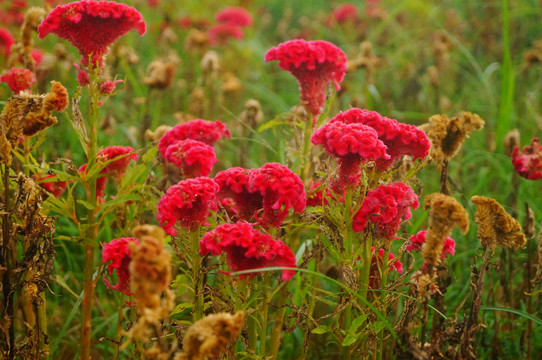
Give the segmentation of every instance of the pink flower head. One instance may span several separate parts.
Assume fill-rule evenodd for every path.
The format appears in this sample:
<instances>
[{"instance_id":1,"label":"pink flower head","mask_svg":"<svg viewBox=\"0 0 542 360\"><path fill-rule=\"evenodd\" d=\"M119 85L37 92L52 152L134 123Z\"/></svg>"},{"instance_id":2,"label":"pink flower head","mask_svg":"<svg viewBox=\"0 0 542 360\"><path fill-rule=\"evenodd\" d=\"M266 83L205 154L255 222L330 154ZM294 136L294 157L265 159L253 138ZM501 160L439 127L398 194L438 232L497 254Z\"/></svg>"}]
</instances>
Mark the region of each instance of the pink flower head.
<instances>
[{"instance_id":1,"label":"pink flower head","mask_svg":"<svg viewBox=\"0 0 542 360\"><path fill-rule=\"evenodd\" d=\"M357 108L352 108L334 117L330 122L340 122L348 124L354 124L354 123L366 125L374 129L377 133L379 138L387 147L386 151L390 158L382 158L377 160L377 168L382 171L389 167L396 159L404 155L412 156L414 160L421 158L425 158L429 153L430 143L425 133L421 130L412 125L400 123L396 120L387 118L374 111L364 110Z\"/></svg>"},{"instance_id":2,"label":"pink flower head","mask_svg":"<svg viewBox=\"0 0 542 360\"><path fill-rule=\"evenodd\" d=\"M164 157L166 161L180 167L185 178L204 176L208 176L211 172L214 165L217 161L213 147L197 140L187 139L185 140L181 140L169 146L167 149Z\"/></svg>"},{"instance_id":3,"label":"pink flower head","mask_svg":"<svg viewBox=\"0 0 542 360\"><path fill-rule=\"evenodd\" d=\"M0 50L6 58L10 55L11 48L15 41L13 36L9 30L5 28L1 27L0 28Z\"/></svg>"},{"instance_id":4,"label":"pink flower head","mask_svg":"<svg viewBox=\"0 0 542 360\"><path fill-rule=\"evenodd\" d=\"M0 76L0 82L5 82L14 94L18 94L20 92L28 89L36 82L36 78L34 73L27 69L21 68L10 68L12 69Z\"/></svg>"},{"instance_id":5,"label":"pink flower head","mask_svg":"<svg viewBox=\"0 0 542 360\"><path fill-rule=\"evenodd\" d=\"M413 251L421 251L422 245L425 243L426 239L427 230L423 230L418 232L419 233L413 235L409 238L410 242L406 247L406 251L412 252ZM455 242L451 237L446 237L445 241L444 241L441 255L441 259L445 258L446 254L455 255Z\"/></svg>"},{"instance_id":6,"label":"pink flower head","mask_svg":"<svg viewBox=\"0 0 542 360\"><path fill-rule=\"evenodd\" d=\"M279 60L279 66L283 69L288 71L297 79L301 95L301 101L308 111L316 116L321 113L326 99L326 88L331 81L337 90L341 89L339 84L343 79L345 74L347 58L344 52L336 46L328 42L319 40L315 41L306 41L302 39L288 41L268 50L265 55L265 61Z\"/></svg>"},{"instance_id":7,"label":"pink flower head","mask_svg":"<svg viewBox=\"0 0 542 360\"><path fill-rule=\"evenodd\" d=\"M402 221L407 220L411 218L411 212L409 208L415 209L419 206L418 197L408 185L399 182L387 185L382 185L368 192L360 208L353 218L353 231L358 232L362 231L366 228L367 222L374 224L376 235L386 239L393 239L400 227Z\"/></svg>"},{"instance_id":8,"label":"pink flower head","mask_svg":"<svg viewBox=\"0 0 542 360\"><path fill-rule=\"evenodd\" d=\"M530 146L524 146L522 151L520 151L518 146L515 147L511 155L514 168L522 177L532 180L537 180L542 178L542 146L539 141L539 138L533 138Z\"/></svg>"},{"instance_id":9,"label":"pink flower head","mask_svg":"<svg viewBox=\"0 0 542 360\"><path fill-rule=\"evenodd\" d=\"M252 228L252 225L243 222L239 222L235 224L227 224L219 225L213 230L204 235L200 242L200 254L204 256L210 253L214 255L219 255L225 251L229 269L233 271L239 271L269 267L296 267L296 259L290 248L280 240L275 239L270 235L264 234L257 230ZM291 270L282 270L282 275L281 280L289 280L295 275L295 271ZM240 275L240 278L250 278L259 274L256 271L252 273Z\"/></svg>"},{"instance_id":10,"label":"pink flower head","mask_svg":"<svg viewBox=\"0 0 542 360\"><path fill-rule=\"evenodd\" d=\"M0 9L0 23L1 23L7 26L14 24L19 26L23 23L24 19L24 14L27 7L27 4L26 0L10 0L6 5L2 6L2 9ZM2 0L0 3L4 2Z\"/></svg>"},{"instance_id":11,"label":"pink flower head","mask_svg":"<svg viewBox=\"0 0 542 360\"><path fill-rule=\"evenodd\" d=\"M134 28L142 36L146 31L146 25L141 14L134 8L124 4L111 1L96 1L82 0L64 5L58 6L49 13L38 28L38 36L42 39L50 33L54 33L60 38L67 40L77 48L82 57L80 62L84 66L88 66L89 57L92 53L91 63L93 67L97 61L100 68L103 64L103 57L108 53L108 46Z\"/></svg>"},{"instance_id":12,"label":"pink flower head","mask_svg":"<svg viewBox=\"0 0 542 360\"><path fill-rule=\"evenodd\" d=\"M121 83L124 81L122 80L114 80L116 81L107 80L100 85L100 92L103 94L110 94L114 92L117 84Z\"/></svg>"},{"instance_id":13,"label":"pink flower head","mask_svg":"<svg viewBox=\"0 0 542 360\"><path fill-rule=\"evenodd\" d=\"M178 222L181 227L192 229L205 224L209 215L209 210L217 210L216 195L220 187L212 180L206 177L200 177L196 178L183 180L169 188L159 201L157 219L165 232L173 236L177 234L173 226Z\"/></svg>"},{"instance_id":14,"label":"pink flower head","mask_svg":"<svg viewBox=\"0 0 542 360\"><path fill-rule=\"evenodd\" d=\"M248 220L252 219L257 211L263 207L263 198L260 193L250 193L248 186L249 182L250 170L238 167L234 167L217 173L214 179L219 186L219 191L216 196L223 204L227 204L228 213L234 221L241 220ZM223 200L230 200L225 202Z\"/></svg>"},{"instance_id":15,"label":"pink flower head","mask_svg":"<svg viewBox=\"0 0 542 360\"><path fill-rule=\"evenodd\" d=\"M333 18L339 23L343 23L350 22L354 23L359 20L358 13L356 6L350 3L346 3L338 6L333 12Z\"/></svg>"},{"instance_id":16,"label":"pink flower head","mask_svg":"<svg viewBox=\"0 0 542 360\"><path fill-rule=\"evenodd\" d=\"M130 243L139 244L139 240L136 238L121 238L110 241L109 243L104 244L102 252L102 259L104 263L112 261L108 266L109 274L112 275L116 268L118 283L112 286L108 280L104 277L103 280L109 288L119 291L127 295L131 295L129 286L130 278L129 265L131 261L131 252L129 246Z\"/></svg>"},{"instance_id":17,"label":"pink flower head","mask_svg":"<svg viewBox=\"0 0 542 360\"><path fill-rule=\"evenodd\" d=\"M245 36L241 27L235 24L231 23L222 23L212 26L209 30L208 36L210 44L213 45L226 44L230 38L242 39Z\"/></svg>"},{"instance_id":18,"label":"pink flower head","mask_svg":"<svg viewBox=\"0 0 542 360\"><path fill-rule=\"evenodd\" d=\"M377 132L372 128L363 124L353 123L346 123L339 121L333 121L342 114L339 114L328 123L315 131L311 138L311 142L315 145L321 145L331 155L338 158L339 166L339 176L338 180L334 185L335 190L340 190L346 187L359 185L361 174L361 162L376 161L380 159L388 159L391 157L386 152L387 147L378 137Z\"/></svg>"},{"instance_id":19,"label":"pink flower head","mask_svg":"<svg viewBox=\"0 0 542 360\"><path fill-rule=\"evenodd\" d=\"M97 179L96 182L96 198L99 199L103 197L107 181L107 177L105 177L105 175L100 174ZM87 172L87 164L85 164L80 167L79 166L78 172L81 173L83 178L86 176Z\"/></svg>"},{"instance_id":20,"label":"pink flower head","mask_svg":"<svg viewBox=\"0 0 542 360\"><path fill-rule=\"evenodd\" d=\"M382 267L385 251L383 248L378 249L378 254L375 253L375 248L372 246L371 251L373 255L372 256L369 279L369 287L374 288L379 286L380 276L379 267ZM388 261L389 271L395 271L400 274L403 272L403 264L399 260L391 261L395 256L389 251L388 257Z\"/></svg>"},{"instance_id":21,"label":"pink flower head","mask_svg":"<svg viewBox=\"0 0 542 360\"><path fill-rule=\"evenodd\" d=\"M34 64L37 68L41 63L42 61L44 56L42 51L38 49L33 49L31 53L31 56L34 61Z\"/></svg>"},{"instance_id":22,"label":"pink flower head","mask_svg":"<svg viewBox=\"0 0 542 360\"><path fill-rule=\"evenodd\" d=\"M252 17L250 13L246 9L242 7L228 7L218 12L215 16L215 21L222 23L226 23L236 25L240 27L246 27L252 25Z\"/></svg>"},{"instance_id":23,"label":"pink flower head","mask_svg":"<svg viewBox=\"0 0 542 360\"><path fill-rule=\"evenodd\" d=\"M127 167L131 161L138 161L138 155L132 147L114 146L110 146L103 149L97 153L97 160L103 162L109 161L115 159L116 159L105 166L101 172L101 173L106 174L111 174L118 180L123 176L125 172Z\"/></svg>"},{"instance_id":24,"label":"pink flower head","mask_svg":"<svg viewBox=\"0 0 542 360\"><path fill-rule=\"evenodd\" d=\"M68 184L64 181L55 181L58 179L58 175L54 174L48 174L50 175L39 176L35 177L35 181L38 182L39 186L51 193L57 198L61 196L65 191ZM50 179L54 181L44 181Z\"/></svg>"},{"instance_id":25,"label":"pink flower head","mask_svg":"<svg viewBox=\"0 0 542 360\"><path fill-rule=\"evenodd\" d=\"M232 133L226 128L225 124L219 121L214 122L198 119L194 119L182 124L178 124L164 134L158 144L158 148L163 157L165 158L167 148L178 141L183 140L190 139L199 141L211 146L213 146L217 141L223 137L230 138Z\"/></svg>"}]
</instances>

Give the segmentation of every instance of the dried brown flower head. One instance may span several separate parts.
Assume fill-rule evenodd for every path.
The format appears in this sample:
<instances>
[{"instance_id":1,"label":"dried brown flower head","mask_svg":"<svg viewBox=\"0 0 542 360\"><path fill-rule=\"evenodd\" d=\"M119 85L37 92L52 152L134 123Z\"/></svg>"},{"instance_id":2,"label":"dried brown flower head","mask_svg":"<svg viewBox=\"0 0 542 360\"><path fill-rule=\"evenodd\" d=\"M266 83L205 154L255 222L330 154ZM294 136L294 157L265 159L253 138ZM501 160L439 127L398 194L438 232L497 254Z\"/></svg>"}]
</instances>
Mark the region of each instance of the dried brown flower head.
<instances>
[{"instance_id":1,"label":"dried brown flower head","mask_svg":"<svg viewBox=\"0 0 542 360\"><path fill-rule=\"evenodd\" d=\"M458 152L468 135L474 131L482 129L486 123L478 115L468 112L463 112L458 116L448 118L444 115L433 115L429 120L429 124L425 127L427 135L431 142L431 158L441 166L444 162L448 162Z\"/></svg>"},{"instance_id":2,"label":"dried brown flower head","mask_svg":"<svg viewBox=\"0 0 542 360\"><path fill-rule=\"evenodd\" d=\"M22 27L22 43L23 47L22 62L25 68L32 70L34 70L35 66L34 61L32 57L32 53L34 42L33 40L36 35L38 27L45 18L47 14L44 8L36 7L32 7L25 13L24 21Z\"/></svg>"},{"instance_id":3,"label":"dried brown flower head","mask_svg":"<svg viewBox=\"0 0 542 360\"><path fill-rule=\"evenodd\" d=\"M205 107L205 90L200 87L195 87L190 94L189 99L189 103L188 112L198 117L204 117L205 110L204 105Z\"/></svg>"},{"instance_id":4,"label":"dried brown flower head","mask_svg":"<svg viewBox=\"0 0 542 360\"><path fill-rule=\"evenodd\" d=\"M244 319L244 314L241 310L233 315L226 313L211 314L194 323L188 330L185 335L182 342L183 346L182 353L175 359L180 360L196 360L208 358L215 358L224 352L229 343L233 343L239 335L243 325Z\"/></svg>"},{"instance_id":5,"label":"dried brown flower head","mask_svg":"<svg viewBox=\"0 0 542 360\"><path fill-rule=\"evenodd\" d=\"M245 109L240 115L240 120L244 123L250 126L250 128L256 128L260 124L263 119L263 114L260 103L254 99L250 99L244 105Z\"/></svg>"},{"instance_id":6,"label":"dried brown flower head","mask_svg":"<svg viewBox=\"0 0 542 360\"><path fill-rule=\"evenodd\" d=\"M185 41L185 49L189 52L193 52L204 53L209 45L209 38L207 33L196 29L191 29L188 34Z\"/></svg>"},{"instance_id":7,"label":"dried brown flower head","mask_svg":"<svg viewBox=\"0 0 542 360\"><path fill-rule=\"evenodd\" d=\"M172 129L172 127L167 125L161 125L156 128L154 132L149 129L148 128L145 132L145 138L150 141L158 141L168 130Z\"/></svg>"},{"instance_id":8,"label":"dried brown flower head","mask_svg":"<svg viewBox=\"0 0 542 360\"><path fill-rule=\"evenodd\" d=\"M437 265L440 260L444 242L446 237L450 236L453 229L456 225L464 234L469 230L469 224L468 213L456 199L450 196L439 193L434 193L427 196L424 201L424 209L429 209L429 228L426 236L426 240L422 248L422 255L425 261L433 265Z\"/></svg>"},{"instance_id":9,"label":"dried brown flower head","mask_svg":"<svg viewBox=\"0 0 542 360\"><path fill-rule=\"evenodd\" d=\"M513 129L504 136L503 142L505 150L505 154L510 157L515 147L520 145L520 134L518 129Z\"/></svg>"},{"instance_id":10,"label":"dried brown flower head","mask_svg":"<svg viewBox=\"0 0 542 360\"><path fill-rule=\"evenodd\" d=\"M146 75L143 79L144 84L148 86L153 88L164 89L168 88L173 82L175 74L176 69L176 65L172 61L164 60L155 60L148 65Z\"/></svg>"},{"instance_id":11,"label":"dried brown flower head","mask_svg":"<svg viewBox=\"0 0 542 360\"><path fill-rule=\"evenodd\" d=\"M505 211L502 205L495 200L491 198L480 196L472 196L471 201L476 205L477 209L475 216L475 221L478 225L478 236L483 247L489 247L492 251L498 246L506 248L518 248L524 246L526 242L526 238L522 231L520 223Z\"/></svg>"},{"instance_id":12,"label":"dried brown flower head","mask_svg":"<svg viewBox=\"0 0 542 360\"><path fill-rule=\"evenodd\" d=\"M200 64L202 69L203 75L205 79L215 78L217 75L220 68L219 56L215 51L211 50L206 52L202 59Z\"/></svg>"},{"instance_id":13,"label":"dried brown flower head","mask_svg":"<svg viewBox=\"0 0 542 360\"><path fill-rule=\"evenodd\" d=\"M523 57L523 65L522 67L526 69L530 67L535 64L542 63L542 39L538 39L540 40L535 41L532 48L529 49L524 52Z\"/></svg>"},{"instance_id":14,"label":"dried brown flower head","mask_svg":"<svg viewBox=\"0 0 542 360\"><path fill-rule=\"evenodd\" d=\"M225 72L222 77L222 81L221 90L226 93L233 93L237 92L242 89L242 86L240 81L234 74L230 72Z\"/></svg>"}]
</instances>

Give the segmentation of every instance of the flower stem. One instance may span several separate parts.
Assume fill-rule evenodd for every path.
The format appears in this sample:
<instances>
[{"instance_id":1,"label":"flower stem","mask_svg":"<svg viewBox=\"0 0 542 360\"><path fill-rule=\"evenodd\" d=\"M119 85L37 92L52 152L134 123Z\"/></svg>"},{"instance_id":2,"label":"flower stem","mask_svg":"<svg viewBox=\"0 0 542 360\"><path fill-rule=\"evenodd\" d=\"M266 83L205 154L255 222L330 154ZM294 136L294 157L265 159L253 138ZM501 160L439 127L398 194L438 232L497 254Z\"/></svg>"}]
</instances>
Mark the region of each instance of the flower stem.
<instances>
[{"instance_id":1,"label":"flower stem","mask_svg":"<svg viewBox=\"0 0 542 360\"><path fill-rule=\"evenodd\" d=\"M194 302L195 306L194 311L194 321L200 320L203 316L204 304L204 295L202 289L203 284L201 270L202 259L198 251L200 246L199 244L200 238L199 236L200 232L198 227L197 229L190 231L191 246L192 252L191 256L192 266L192 272L194 291Z\"/></svg>"},{"instance_id":2,"label":"flower stem","mask_svg":"<svg viewBox=\"0 0 542 360\"><path fill-rule=\"evenodd\" d=\"M266 281L268 277L266 273L264 282L261 285L262 300L263 308L263 314L259 332L260 342L259 354L263 359L266 354L267 332L267 326L269 302L267 285L268 281Z\"/></svg>"}]
</instances>

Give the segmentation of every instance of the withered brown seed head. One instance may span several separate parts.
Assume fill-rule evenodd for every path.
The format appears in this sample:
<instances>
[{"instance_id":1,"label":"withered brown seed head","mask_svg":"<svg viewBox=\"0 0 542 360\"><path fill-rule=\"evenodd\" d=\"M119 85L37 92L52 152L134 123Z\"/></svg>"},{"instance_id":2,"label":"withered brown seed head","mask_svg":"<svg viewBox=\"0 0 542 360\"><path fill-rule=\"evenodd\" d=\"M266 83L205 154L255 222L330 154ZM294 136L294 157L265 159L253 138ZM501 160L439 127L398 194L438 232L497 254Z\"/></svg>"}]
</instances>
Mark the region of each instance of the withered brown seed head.
<instances>
[{"instance_id":1,"label":"withered brown seed head","mask_svg":"<svg viewBox=\"0 0 542 360\"><path fill-rule=\"evenodd\" d=\"M481 196L472 196L471 201L476 205L477 209L475 216L475 221L478 225L478 236L483 247L489 247L492 251L498 246L506 248L518 248L524 246L526 242L526 238L522 231L520 223L514 218L506 212L502 205L498 203L495 199Z\"/></svg>"},{"instance_id":2,"label":"withered brown seed head","mask_svg":"<svg viewBox=\"0 0 542 360\"><path fill-rule=\"evenodd\" d=\"M176 65L172 61L160 60L155 60L148 65L146 75L143 79L144 84L152 88L164 89L169 87L173 82L174 77L176 69Z\"/></svg>"},{"instance_id":3,"label":"withered brown seed head","mask_svg":"<svg viewBox=\"0 0 542 360\"><path fill-rule=\"evenodd\" d=\"M245 109L240 115L240 120L246 124L247 124L252 128L256 128L257 125L260 124L263 119L263 114L260 103L254 99L249 99L245 104Z\"/></svg>"},{"instance_id":4,"label":"withered brown seed head","mask_svg":"<svg viewBox=\"0 0 542 360\"><path fill-rule=\"evenodd\" d=\"M160 139L165 133L173 127L166 125L161 125L156 128L154 132L149 129L148 128L145 132L145 138L150 141L156 141Z\"/></svg>"},{"instance_id":5,"label":"withered brown seed head","mask_svg":"<svg viewBox=\"0 0 542 360\"><path fill-rule=\"evenodd\" d=\"M511 156L511 154L516 146L519 146L520 142L520 134L518 129L513 129L504 136L503 142L505 150L505 152L507 156Z\"/></svg>"},{"instance_id":6,"label":"withered brown seed head","mask_svg":"<svg viewBox=\"0 0 542 360\"><path fill-rule=\"evenodd\" d=\"M184 46L187 51L192 52L198 52L202 53L206 50L209 45L209 38L207 33L196 29L191 29L188 34L186 38Z\"/></svg>"},{"instance_id":7,"label":"withered brown seed head","mask_svg":"<svg viewBox=\"0 0 542 360\"><path fill-rule=\"evenodd\" d=\"M214 358L225 352L227 346L235 341L239 335L243 325L244 319L244 312L238 311L233 315L226 313L211 314L197 321L189 328L184 337L182 342L183 346L179 359L186 360L196 360L210 358Z\"/></svg>"}]
</instances>

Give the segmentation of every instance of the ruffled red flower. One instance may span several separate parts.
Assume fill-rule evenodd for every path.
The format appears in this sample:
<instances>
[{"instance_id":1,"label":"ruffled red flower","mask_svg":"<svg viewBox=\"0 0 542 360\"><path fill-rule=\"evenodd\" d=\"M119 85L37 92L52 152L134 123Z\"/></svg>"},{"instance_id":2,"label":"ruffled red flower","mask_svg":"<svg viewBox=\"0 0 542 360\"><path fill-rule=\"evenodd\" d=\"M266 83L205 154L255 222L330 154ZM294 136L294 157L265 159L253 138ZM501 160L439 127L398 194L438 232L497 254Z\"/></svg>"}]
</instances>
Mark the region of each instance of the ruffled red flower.
<instances>
[{"instance_id":1,"label":"ruffled red flower","mask_svg":"<svg viewBox=\"0 0 542 360\"><path fill-rule=\"evenodd\" d=\"M59 177L55 174L48 174L50 175L39 176L35 177L35 181L37 182L39 186L51 193L57 198L61 196L65 191L68 184L64 181L44 181L48 179L55 180Z\"/></svg>"},{"instance_id":2,"label":"ruffled red flower","mask_svg":"<svg viewBox=\"0 0 542 360\"><path fill-rule=\"evenodd\" d=\"M252 17L250 13L246 9L242 7L238 7L232 6L234 7L228 7L218 12L215 16L215 20L218 22L231 24L236 25L242 27L246 27L252 25Z\"/></svg>"},{"instance_id":3,"label":"ruffled red flower","mask_svg":"<svg viewBox=\"0 0 542 360\"><path fill-rule=\"evenodd\" d=\"M241 222L234 224L227 224L219 225L213 230L204 235L200 242L200 254L204 256L210 253L214 255L219 255L225 251L228 266L231 271L239 271L269 267L296 267L296 259L290 248L280 240L275 239L270 235L264 234L257 230L247 223ZM289 280L295 275L295 271L291 270L282 270L282 280ZM240 275L240 279L246 277L250 278L259 274L256 271L252 273Z\"/></svg>"},{"instance_id":4,"label":"ruffled red flower","mask_svg":"<svg viewBox=\"0 0 542 360\"><path fill-rule=\"evenodd\" d=\"M35 74L31 71L27 69L21 68L10 68L12 69L5 73L0 76L0 82L5 82L13 93L17 94L21 91L29 89L32 85L36 83L36 79Z\"/></svg>"},{"instance_id":5,"label":"ruffled red flower","mask_svg":"<svg viewBox=\"0 0 542 360\"><path fill-rule=\"evenodd\" d=\"M199 141L188 139L184 140L181 140L169 146L166 151L164 159L168 162L180 167L185 178L189 178L203 176L208 176L211 172L215 163L218 161L215 154L213 147Z\"/></svg>"},{"instance_id":6,"label":"ruffled red flower","mask_svg":"<svg viewBox=\"0 0 542 360\"><path fill-rule=\"evenodd\" d=\"M158 208L157 219L165 232L173 236L177 235L174 225L178 222L181 227L192 229L205 224L209 215L210 210L217 210L216 195L220 187L212 180L206 177L199 177L192 179L188 179L181 181L177 184L170 187L158 202Z\"/></svg>"},{"instance_id":7,"label":"ruffled red flower","mask_svg":"<svg viewBox=\"0 0 542 360\"><path fill-rule=\"evenodd\" d=\"M114 80L116 81L107 80L100 85L100 92L103 94L110 94L114 92L117 84L121 83L124 81L122 80Z\"/></svg>"},{"instance_id":8,"label":"ruffled red flower","mask_svg":"<svg viewBox=\"0 0 542 360\"><path fill-rule=\"evenodd\" d=\"M104 276L103 279L106 285L110 288L121 292L127 295L131 295L129 286L130 278L129 266L131 261L131 251L129 247L129 243L139 244L139 240L136 238L121 238L110 241L112 242L104 244L102 252L102 261L105 263L109 261L113 261L108 266L109 273L111 276L116 269L118 280L118 284L112 285Z\"/></svg>"},{"instance_id":9,"label":"ruffled red flower","mask_svg":"<svg viewBox=\"0 0 542 360\"><path fill-rule=\"evenodd\" d=\"M369 279L369 287L372 288L379 287L380 277L379 267L382 267L382 265L385 253L385 250L381 248L378 250L378 254L375 253L375 248L372 246L371 251L373 255L372 256ZM403 272L403 264L399 260L391 261L395 256L389 251L388 257L388 261L389 271L395 271L400 274Z\"/></svg>"},{"instance_id":10,"label":"ruffled red flower","mask_svg":"<svg viewBox=\"0 0 542 360\"><path fill-rule=\"evenodd\" d=\"M427 229L419 232L413 235L409 238L410 242L406 247L406 251L412 252L413 251L421 251L422 247L426 240ZM455 242L451 237L446 237L445 241L444 241L441 255L441 259L445 258L446 254L455 255Z\"/></svg>"},{"instance_id":11,"label":"ruffled red flower","mask_svg":"<svg viewBox=\"0 0 542 360\"><path fill-rule=\"evenodd\" d=\"M350 3L346 3L338 6L333 12L333 18L339 23L351 22L354 23L359 20L358 13L356 6Z\"/></svg>"},{"instance_id":12,"label":"ruffled red flower","mask_svg":"<svg viewBox=\"0 0 542 360\"><path fill-rule=\"evenodd\" d=\"M235 24L231 23L223 23L212 26L209 30L208 34L209 38L210 45L226 44L228 40L232 38L239 39L243 39L244 35L243 31L241 27Z\"/></svg>"},{"instance_id":13,"label":"ruffled red flower","mask_svg":"<svg viewBox=\"0 0 542 360\"><path fill-rule=\"evenodd\" d=\"M386 152L387 147L378 137L377 132L370 127L362 124L354 123L346 123L339 121L334 121L335 117L331 121L315 131L311 138L311 142L315 145L321 145L331 155L338 158L339 166L339 174L338 179L334 186L335 190L340 190L346 187L359 185L361 174L361 162L376 161L380 159L388 159L391 157Z\"/></svg>"},{"instance_id":14,"label":"ruffled red flower","mask_svg":"<svg viewBox=\"0 0 542 360\"><path fill-rule=\"evenodd\" d=\"M121 179L125 172L127 167L131 161L138 161L138 155L132 147L126 146L127 147L119 146L110 146L103 149L97 153L97 161L105 162L111 160L116 159L108 164L102 169L101 174L111 174L118 181Z\"/></svg>"},{"instance_id":15,"label":"ruffled red flower","mask_svg":"<svg viewBox=\"0 0 542 360\"><path fill-rule=\"evenodd\" d=\"M408 185L399 182L387 185L382 185L368 192L360 208L353 218L353 231L359 232L365 229L368 222L374 224L376 235L386 239L393 239L400 227L402 221L406 221L412 217L409 207L415 209L419 206L418 197Z\"/></svg>"},{"instance_id":16,"label":"ruffled red flower","mask_svg":"<svg viewBox=\"0 0 542 360\"><path fill-rule=\"evenodd\" d=\"M348 124L354 124L354 123L366 125L374 129L377 133L379 138L387 147L386 153L390 155L389 159L382 158L377 160L377 168L382 171L389 167L396 159L404 155L412 156L414 160L421 158L425 158L429 153L430 143L425 133L421 130L412 125L400 123L396 120L387 118L374 111L364 110L357 108L352 108L334 117L330 122L340 122Z\"/></svg>"},{"instance_id":17,"label":"ruffled red flower","mask_svg":"<svg viewBox=\"0 0 542 360\"><path fill-rule=\"evenodd\" d=\"M146 31L146 25L141 14L134 8L124 4L111 1L92 1L82 0L64 5L58 6L49 13L38 28L38 36L42 39L50 33L56 34L59 38L67 40L77 48L82 57L80 62L84 66L88 66L89 57L92 53L91 65L98 63L99 67L103 66L103 57L108 53L108 46L134 28L142 36Z\"/></svg>"},{"instance_id":18,"label":"ruffled red flower","mask_svg":"<svg viewBox=\"0 0 542 360\"><path fill-rule=\"evenodd\" d=\"M224 204L224 200L227 205L226 209L231 219L235 221L240 220L249 220L253 219L255 214L263 205L263 198L260 193L251 193L248 187L250 170L238 167L234 167L217 173L214 179L219 186L220 190L217 194L217 198Z\"/></svg>"},{"instance_id":19,"label":"ruffled red flower","mask_svg":"<svg viewBox=\"0 0 542 360\"><path fill-rule=\"evenodd\" d=\"M1 23L7 26L14 24L18 26L22 25L24 18L24 14L27 7L27 0L9 0L7 5L1 6L4 8L0 10L0 23ZM0 3L4 1L2 0Z\"/></svg>"},{"instance_id":20,"label":"ruffled red flower","mask_svg":"<svg viewBox=\"0 0 542 360\"><path fill-rule=\"evenodd\" d=\"M288 71L297 79L301 95L301 101L308 111L314 115L320 114L324 106L326 97L326 88L331 81L337 90L341 89L339 84L343 79L345 74L347 59L345 53L336 46L328 42L319 40L315 41L306 41L301 39L284 42L275 47L268 50L265 55L265 61L279 60L279 66L283 69Z\"/></svg>"},{"instance_id":21,"label":"ruffled red flower","mask_svg":"<svg viewBox=\"0 0 542 360\"><path fill-rule=\"evenodd\" d=\"M107 181L107 177L104 175L100 174L96 181L96 198L102 198L104 195L106 185ZM87 173L87 164L83 164L85 165L80 166L78 170L78 172L82 174L83 177L85 177Z\"/></svg>"},{"instance_id":22,"label":"ruffled red flower","mask_svg":"<svg viewBox=\"0 0 542 360\"><path fill-rule=\"evenodd\" d=\"M217 141L223 137L230 138L232 133L226 128L225 124L219 121L213 122L199 119L195 119L182 124L177 125L165 133L159 141L158 147L163 157L165 157L166 151L169 146L180 140L190 139L200 141L208 145L213 146Z\"/></svg>"},{"instance_id":23,"label":"ruffled red flower","mask_svg":"<svg viewBox=\"0 0 542 360\"><path fill-rule=\"evenodd\" d=\"M539 141L539 138L533 138L530 146L524 146L522 151L520 151L518 146L515 147L511 155L514 168L522 177L532 180L537 180L542 178L542 146Z\"/></svg>"},{"instance_id":24,"label":"ruffled red flower","mask_svg":"<svg viewBox=\"0 0 542 360\"><path fill-rule=\"evenodd\" d=\"M0 28L0 52L3 52L4 57L8 57L10 53L12 45L13 45L15 41L13 36L9 30L5 28L1 27Z\"/></svg>"}]
</instances>

